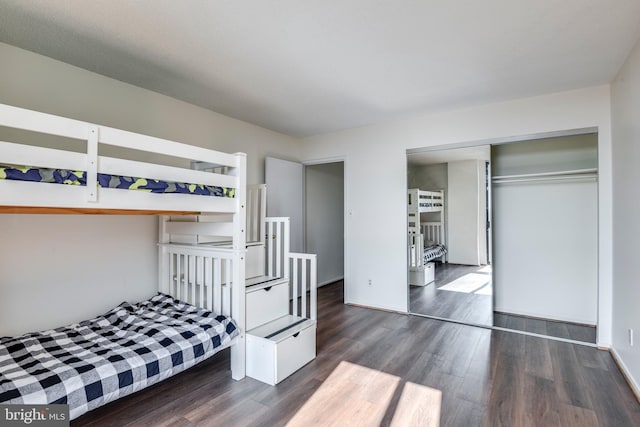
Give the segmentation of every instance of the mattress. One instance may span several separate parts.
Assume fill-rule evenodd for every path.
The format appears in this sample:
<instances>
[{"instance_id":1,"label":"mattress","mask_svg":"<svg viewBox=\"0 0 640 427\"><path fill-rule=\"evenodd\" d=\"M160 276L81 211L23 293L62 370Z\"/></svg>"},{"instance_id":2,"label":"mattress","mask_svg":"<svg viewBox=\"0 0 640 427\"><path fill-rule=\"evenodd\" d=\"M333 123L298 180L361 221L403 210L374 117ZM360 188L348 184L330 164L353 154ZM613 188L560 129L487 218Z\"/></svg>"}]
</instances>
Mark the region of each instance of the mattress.
<instances>
[{"instance_id":1,"label":"mattress","mask_svg":"<svg viewBox=\"0 0 640 427\"><path fill-rule=\"evenodd\" d=\"M445 246L439 244L435 244L425 248L423 254L423 263L425 264L429 262L446 254L447 252Z\"/></svg>"},{"instance_id":2,"label":"mattress","mask_svg":"<svg viewBox=\"0 0 640 427\"><path fill-rule=\"evenodd\" d=\"M114 188L145 191L153 193L176 193L225 197L234 197L235 193L234 189L230 188L197 184L173 182L127 176L119 176L104 174L98 174L98 185L103 188ZM86 186L86 172L47 168L38 168L23 166L0 164L0 179L50 183Z\"/></svg>"},{"instance_id":3,"label":"mattress","mask_svg":"<svg viewBox=\"0 0 640 427\"><path fill-rule=\"evenodd\" d=\"M443 205L442 203L436 202L422 202L418 204L420 205L418 206L425 208L435 208L442 207Z\"/></svg>"},{"instance_id":4,"label":"mattress","mask_svg":"<svg viewBox=\"0 0 640 427\"><path fill-rule=\"evenodd\" d=\"M182 302L163 294L159 294L150 299L133 305L125 302L99 317L61 328L9 338L0 338L0 404L69 404L71 419L75 418L90 410L151 385L186 369L209 357L227 346L238 333L238 327L232 319Z\"/></svg>"}]
</instances>

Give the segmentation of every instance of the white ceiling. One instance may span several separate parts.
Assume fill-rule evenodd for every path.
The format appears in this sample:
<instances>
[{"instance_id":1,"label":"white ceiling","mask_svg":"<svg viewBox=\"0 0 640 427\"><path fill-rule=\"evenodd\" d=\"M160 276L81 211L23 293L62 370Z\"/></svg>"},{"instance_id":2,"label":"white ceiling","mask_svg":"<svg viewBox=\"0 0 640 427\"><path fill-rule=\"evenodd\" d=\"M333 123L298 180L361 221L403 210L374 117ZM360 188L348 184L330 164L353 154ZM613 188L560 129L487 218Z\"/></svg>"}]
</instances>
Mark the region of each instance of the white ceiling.
<instances>
[{"instance_id":1,"label":"white ceiling","mask_svg":"<svg viewBox=\"0 0 640 427\"><path fill-rule=\"evenodd\" d=\"M454 0L335 0L313 1L289 0L178 0L0 0L0 41L55 58L62 61L293 136L306 136L389 120L411 112L448 109L603 84L611 81L640 35L640 0Z\"/></svg>"}]
</instances>

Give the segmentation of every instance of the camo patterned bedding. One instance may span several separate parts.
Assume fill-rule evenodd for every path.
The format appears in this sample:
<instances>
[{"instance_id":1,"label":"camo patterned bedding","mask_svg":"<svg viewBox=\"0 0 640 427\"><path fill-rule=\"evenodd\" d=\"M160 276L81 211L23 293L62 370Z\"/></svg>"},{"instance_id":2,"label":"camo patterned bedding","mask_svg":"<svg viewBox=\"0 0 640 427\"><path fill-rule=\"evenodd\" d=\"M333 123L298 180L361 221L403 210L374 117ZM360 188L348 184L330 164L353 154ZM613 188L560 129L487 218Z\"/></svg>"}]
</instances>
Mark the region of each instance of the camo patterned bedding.
<instances>
[{"instance_id":1,"label":"camo patterned bedding","mask_svg":"<svg viewBox=\"0 0 640 427\"><path fill-rule=\"evenodd\" d=\"M117 176L105 174L98 174L98 185L103 188L115 188L146 191L153 193L177 193L234 198L235 190L231 188L185 183L172 182L128 176ZM46 168L0 164L0 179L51 183L86 186L86 172Z\"/></svg>"}]
</instances>

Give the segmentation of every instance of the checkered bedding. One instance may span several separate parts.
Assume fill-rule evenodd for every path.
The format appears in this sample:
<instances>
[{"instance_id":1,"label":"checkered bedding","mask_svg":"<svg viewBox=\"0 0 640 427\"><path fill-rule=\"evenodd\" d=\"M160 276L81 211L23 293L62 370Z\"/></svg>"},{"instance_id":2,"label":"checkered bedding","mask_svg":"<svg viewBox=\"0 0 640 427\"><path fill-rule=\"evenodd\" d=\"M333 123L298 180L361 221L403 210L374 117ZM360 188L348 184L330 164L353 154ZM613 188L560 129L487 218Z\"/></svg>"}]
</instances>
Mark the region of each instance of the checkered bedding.
<instances>
[{"instance_id":1,"label":"checkered bedding","mask_svg":"<svg viewBox=\"0 0 640 427\"><path fill-rule=\"evenodd\" d=\"M438 258L447 253L447 249L443 245L437 244L428 247L424 249L423 256L423 260L424 264L425 264L437 258Z\"/></svg>"},{"instance_id":2,"label":"checkered bedding","mask_svg":"<svg viewBox=\"0 0 640 427\"><path fill-rule=\"evenodd\" d=\"M90 410L167 378L196 364L229 345L238 332L235 322L226 316L220 316L174 299L164 294L159 294L148 300L135 304L124 303L99 317L66 327L42 332L26 334L15 338L0 338L0 404L48 404L61 403L70 405L70 418L75 418Z\"/></svg>"}]
</instances>

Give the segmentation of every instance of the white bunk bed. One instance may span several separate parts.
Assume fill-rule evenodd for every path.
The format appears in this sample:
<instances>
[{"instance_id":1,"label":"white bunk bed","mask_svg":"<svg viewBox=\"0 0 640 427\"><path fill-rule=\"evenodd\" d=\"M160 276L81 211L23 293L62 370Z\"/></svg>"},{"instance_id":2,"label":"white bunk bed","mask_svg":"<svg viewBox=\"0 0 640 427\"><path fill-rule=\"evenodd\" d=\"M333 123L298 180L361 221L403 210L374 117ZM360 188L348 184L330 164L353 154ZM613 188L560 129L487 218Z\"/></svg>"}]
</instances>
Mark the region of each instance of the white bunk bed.
<instances>
[{"instance_id":1,"label":"white bunk bed","mask_svg":"<svg viewBox=\"0 0 640 427\"><path fill-rule=\"evenodd\" d=\"M408 189L408 243L409 281L410 285L419 286L424 286L432 282L435 277L435 265L433 261L438 259L442 262L446 262L445 213L445 194L444 190L434 191L429 191L417 189ZM433 212L434 220L424 221L422 216Z\"/></svg>"},{"instance_id":2,"label":"white bunk bed","mask_svg":"<svg viewBox=\"0 0 640 427\"><path fill-rule=\"evenodd\" d=\"M91 382L69 361L56 359L55 350L43 352L44 344L60 335L62 328L5 339L0 344L0 403L23 403L36 404L69 403L72 419L89 410L152 384L189 367L223 348L231 347L231 369L234 380L244 378L246 369L245 286L245 252L246 157L243 153L229 154L84 122L0 104L0 126L86 142L86 150L82 152L48 148L12 142L0 142L0 213L55 213L197 215L201 218L218 218L187 226L164 215L160 223L159 264L159 294L148 301L120 306L91 321L82 322L70 328L86 327L90 329L114 322L139 326L140 318L152 319L158 327L147 329L148 334L130 339L131 345L144 344L144 348L129 349L130 359L116 354L106 362L76 343L61 347L77 347L80 354L72 359L90 360L95 369L87 371ZM104 145L169 156L173 164L184 163L186 167L167 166L98 155ZM223 238L229 243L223 246L171 243L169 231L179 229L186 234L204 234ZM119 181L122 177L134 184L126 187L134 188L146 183L160 183L163 188L190 192L206 189L211 195L176 193L155 194L151 192L103 186L105 181ZM20 358L39 364L38 356L27 351L31 346L47 357L46 365L37 376L32 365L28 368L16 364L11 352L20 351ZM75 171L75 177L64 183L24 181L23 175L46 176ZM186 333L184 329L171 329L161 320L175 317L186 325L202 325L200 329ZM203 161L221 166L215 173L190 169L189 160ZM153 340L158 329L177 338L171 342ZM57 383L40 382L42 373L57 377ZM158 353L170 358L150 361L147 355ZM59 366L63 372L58 376L47 369L53 365ZM98 338L96 349L113 346ZM178 341L183 333L189 336L190 342ZM212 336L213 329L220 329L220 337ZM107 334L119 336L123 329ZM109 371L109 379L99 377ZM70 334L62 337L68 344Z\"/></svg>"}]
</instances>

